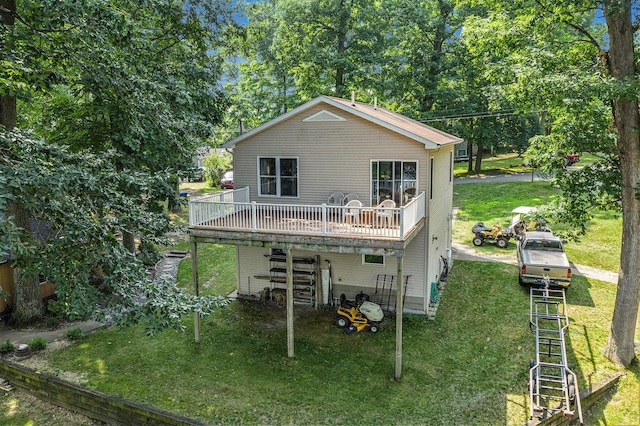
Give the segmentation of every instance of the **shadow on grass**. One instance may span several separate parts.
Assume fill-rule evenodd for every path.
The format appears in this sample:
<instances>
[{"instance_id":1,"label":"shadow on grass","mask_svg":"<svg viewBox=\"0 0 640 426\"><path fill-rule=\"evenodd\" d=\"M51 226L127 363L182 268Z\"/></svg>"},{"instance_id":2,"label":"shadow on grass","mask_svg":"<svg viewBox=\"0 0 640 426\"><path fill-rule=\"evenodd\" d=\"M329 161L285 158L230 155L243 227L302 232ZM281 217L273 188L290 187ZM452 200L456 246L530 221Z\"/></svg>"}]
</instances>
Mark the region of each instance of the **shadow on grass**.
<instances>
[{"instance_id":1,"label":"shadow on grass","mask_svg":"<svg viewBox=\"0 0 640 426\"><path fill-rule=\"evenodd\" d=\"M592 285L589 279L583 276L573 276L571 280L571 286L566 291L567 304L572 305L578 305L586 307L595 307L595 303L592 294Z\"/></svg>"}]
</instances>

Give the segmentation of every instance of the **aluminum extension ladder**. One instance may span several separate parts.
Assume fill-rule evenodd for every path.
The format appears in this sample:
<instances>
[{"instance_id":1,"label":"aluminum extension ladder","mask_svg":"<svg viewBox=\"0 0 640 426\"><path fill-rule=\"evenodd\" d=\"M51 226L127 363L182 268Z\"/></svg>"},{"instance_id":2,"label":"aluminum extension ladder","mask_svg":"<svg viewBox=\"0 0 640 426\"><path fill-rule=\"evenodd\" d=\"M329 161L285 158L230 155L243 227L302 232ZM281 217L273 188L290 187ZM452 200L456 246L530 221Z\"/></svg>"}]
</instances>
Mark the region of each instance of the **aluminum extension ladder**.
<instances>
[{"instance_id":1,"label":"aluminum extension ladder","mask_svg":"<svg viewBox=\"0 0 640 426\"><path fill-rule=\"evenodd\" d=\"M580 424L583 424L577 378L567 361L564 335L569 323L564 289L553 290L549 288L549 282L547 277L545 286L541 288L530 287L530 329L536 333L536 359L530 361L529 379L530 421L537 417L540 421L561 411L566 416L571 417L578 413Z\"/></svg>"}]
</instances>

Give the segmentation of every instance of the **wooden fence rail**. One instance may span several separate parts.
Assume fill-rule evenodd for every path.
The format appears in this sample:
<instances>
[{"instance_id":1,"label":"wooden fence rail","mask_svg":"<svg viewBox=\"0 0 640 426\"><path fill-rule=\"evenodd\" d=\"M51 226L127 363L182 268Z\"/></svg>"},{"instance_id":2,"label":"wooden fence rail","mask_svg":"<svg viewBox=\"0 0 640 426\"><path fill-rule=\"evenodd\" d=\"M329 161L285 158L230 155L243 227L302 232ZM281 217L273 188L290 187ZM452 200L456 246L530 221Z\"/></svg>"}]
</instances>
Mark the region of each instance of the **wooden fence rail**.
<instances>
[{"instance_id":1,"label":"wooden fence rail","mask_svg":"<svg viewBox=\"0 0 640 426\"><path fill-rule=\"evenodd\" d=\"M106 394L64 381L58 378L38 373L19 364L3 360L0 364L0 377L6 380L16 388L24 391L38 398L59 406L111 425L158 425L162 426L207 425L205 423L169 413L120 398L114 397Z\"/></svg>"}]
</instances>

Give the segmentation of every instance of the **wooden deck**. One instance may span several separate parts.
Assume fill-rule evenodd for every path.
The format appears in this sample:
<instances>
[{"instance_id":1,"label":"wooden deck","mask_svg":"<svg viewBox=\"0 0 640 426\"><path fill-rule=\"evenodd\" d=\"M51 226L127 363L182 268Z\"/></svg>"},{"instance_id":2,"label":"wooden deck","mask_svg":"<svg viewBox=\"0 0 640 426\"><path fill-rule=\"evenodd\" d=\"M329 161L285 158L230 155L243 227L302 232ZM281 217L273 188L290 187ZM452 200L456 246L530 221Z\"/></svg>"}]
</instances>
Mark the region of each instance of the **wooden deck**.
<instances>
[{"instance_id":1,"label":"wooden deck","mask_svg":"<svg viewBox=\"0 0 640 426\"><path fill-rule=\"evenodd\" d=\"M238 195L228 192L189 201L190 219L190 229L281 234L294 234L312 236L321 236L404 240L424 217L424 193L416 197L408 204L399 208L387 209L379 209L367 207L355 208L322 205L318 206L300 205L267 204L242 201L238 201Z\"/></svg>"}]
</instances>

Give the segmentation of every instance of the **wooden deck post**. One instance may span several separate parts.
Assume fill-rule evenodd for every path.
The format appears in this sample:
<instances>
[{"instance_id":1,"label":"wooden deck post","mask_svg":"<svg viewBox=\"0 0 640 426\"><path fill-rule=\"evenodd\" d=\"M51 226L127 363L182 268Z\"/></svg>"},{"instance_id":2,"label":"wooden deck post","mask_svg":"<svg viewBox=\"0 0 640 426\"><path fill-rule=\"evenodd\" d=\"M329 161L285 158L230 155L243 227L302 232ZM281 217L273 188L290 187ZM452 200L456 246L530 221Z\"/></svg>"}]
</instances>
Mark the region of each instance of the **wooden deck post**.
<instances>
[{"instance_id":1,"label":"wooden deck post","mask_svg":"<svg viewBox=\"0 0 640 426\"><path fill-rule=\"evenodd\" d=\"M403 299L402 295L403 283L403 256L397 256L397 273L396 282L397 286L396 305L396 356L395 379L400 381L402 368L402 330L403 308Z\"/></svg>"},{"instance_id":2,"label":"wooden deck post","mask_svg":"<svg viewBox=\"0 0 640 426\"><path fill-rule=\"evenodd\" d=\"M191 243L192 275L192 279L194 288L194 294L196 297L199 296L198 270L197 251L197 244L194 240ZM194 327L195 343L200 343L200 320L198 312L194 312Z\"/></svg>"},{"instance_id":3,"label":"wooden deck post","mask_svg":"<svg viewBox=\"0 0 640 426\"><path fill-rule=\"evenodd\" d=\"M293 317L293 254L291 248L288 248L286 252L286 286L287 284L286 293L287 317L286 319L287 323L287 339L288 357L290 358L294 357L294 340Z\"/></svg>"}]
</instances>

